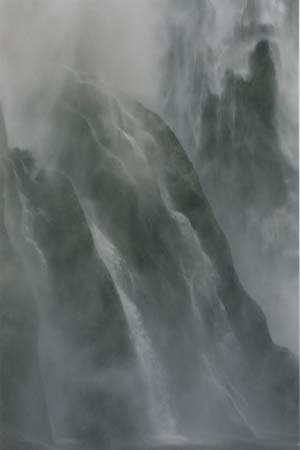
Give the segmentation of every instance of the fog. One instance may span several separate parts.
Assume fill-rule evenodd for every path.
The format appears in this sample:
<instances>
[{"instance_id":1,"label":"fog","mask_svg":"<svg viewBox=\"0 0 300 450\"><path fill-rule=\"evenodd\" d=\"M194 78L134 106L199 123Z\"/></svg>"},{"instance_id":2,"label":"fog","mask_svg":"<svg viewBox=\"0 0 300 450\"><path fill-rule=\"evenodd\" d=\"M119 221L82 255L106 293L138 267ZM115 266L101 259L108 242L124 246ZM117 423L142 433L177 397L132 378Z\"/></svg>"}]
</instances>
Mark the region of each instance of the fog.
<instances>
[{"instance_id":1,"label":"fog","mask_svg":"<svg viewBox=\"0 0 300 450\"><path fill-rule=\"evenodd\" d=\"M34 141L42 131L45 116L56 100L65 79L72 70L83 76L91 77L108 89L118 90L139 98L153 100L159 81L158 65L160 50L156 31L160 18L156 1L132 0L106 0L99 2L95 0L82 1L78 0L57 1L31 0L23 3L13 0L1 0L0 7L0 47L1 69L0 74L2 106L5 112L9 139L12 146L17 145L33 147L38 146Z\"/></svg>"},{"instance_id":2,"label":"fog","mask_svg":"<svg viewBox=\"0 0 300 450\"><path fill-rule=\"evenodd\" d=\"M56 448L119 448L128 443L154 442L158 445L207 442L213 447L240 438L254 446L262 440L270 450L298 440L298 333L298 4L296 0L27 0L0 0L0 272L0 321L3 339L0 350L0 389L0 421L0 444L9 447L11 438L47 442Z\"/></svg>"},{"instance_id":3,"label":"fog","mask_svg":"<svg viewBox=\"0 0 300 450\"><path fill-rule=\"evenodd\" d=\"M176 132L191 160L197 169L203 187L230 242L237 269L247 288L261 304L268 318L272 334L277 342L292 347L297 354L299 338L298 314L298 192L297 181L291 181L289 175L273 175L288 184L286 198L282 204L276 204L276 194L271 184L271 177L266 173L260 175L261 160L273 158L290 167L296 179L298 171L298 1L219 1L170 2L164 33L165 55L164 75L160 98L162 114ZM238 105L248 101L245 91L238 100L236 93L230 91L227 80L229 72L242 85L250 85L254 72L249 59L258 42L268 39L274 74L274 86L271 91L261 88L266 94L266 98L256 98L252 117L249 109L244 119ZM261 122L256 122L262 104L269 102L268 97L274 104L274 111L269 105L269 114L273 129L273 138ZM242 189L244 171L248 172L247 151L252 173L249 183L253 198L247 201ZM215 116L207 120L210 101L220 102ZM228 148L221 126L226 126L231 140ZM206 143L209 126L215 136L213 144ZM269 200L264 200L265 190L269 190Z\"/></svg>"}]
</instances>

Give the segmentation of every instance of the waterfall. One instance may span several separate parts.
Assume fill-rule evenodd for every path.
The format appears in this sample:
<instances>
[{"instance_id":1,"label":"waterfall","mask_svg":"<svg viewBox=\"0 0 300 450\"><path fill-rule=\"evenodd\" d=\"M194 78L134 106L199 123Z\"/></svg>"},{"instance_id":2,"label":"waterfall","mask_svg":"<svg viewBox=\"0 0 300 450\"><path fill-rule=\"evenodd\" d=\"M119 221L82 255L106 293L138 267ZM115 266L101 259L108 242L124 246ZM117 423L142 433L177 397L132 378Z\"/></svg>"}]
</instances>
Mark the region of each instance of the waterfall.
<instances>
[{"instance_id":1,"label":"waterfall","mask_svg":"<svg viewBox=\"0 0 300 450\"><path fill-rule=\"evenodd\" d=\"M122 260L115 247L106 237L94 223L90 227L95 245L99 258L103 260L112 277L118 292L124 313L127 321L131 339L137 355L138 359L148 390L148 396L150 415L155 434L160 437L176 435L176 425L170 408L167 387L162 368L154 348L145 328L142 317L136 305L125 292L122 286Z\"/></svg>"},{"instance_id":2,"label":"waterfall","mask_svg":"<svg viewBox=\"0 0 300 450\"><path fill-rule=\"evenodd\" d=\"M186 2L180 0L168 3L164 33L166 45L163 82L157 108L175 131L189 157L197 171L204 190L220 224L230 243L234 260L241 279L247 289L260 303L268 319L272 335L276 342L290 347L298 354L298 313L298 289L297 258L295 249L298 233L298 185L296 180L298 169L298 2L278 0L210 0ZM290 327L281 327L281 322L288 322Z\"/></svg>"},{"instance_id":3,"label":"waterfall","mask_svg":"<svg viewBox=\"0 0 300 450\"><path fill-rule=\"evenodd\" d=\"M287 448L299 439L299 363L294 353L298 352L298 120L298 0L169 0L162 2L139 0L68 0L64 2L0 0L0 448L47 448L60 449L179 448Z\"/></svg>"},{"instance_id":4,"label":"waterfall","mask_svg":"<svg viewBox=\"0 0 300 450\"><path fill-rule=\"evenodd\" d=\"M129 326L131 337L137 353L138 357L149 391L150 414L153 419L154 428L158 435L162 436L175 434L175 422L172 416L170 408L168 404L167 387L163 375L162 369L154 350L150 339L146 332L141 316L136 306L120 288L118 291L127 321Z\"/></svg>"}]
</instances>

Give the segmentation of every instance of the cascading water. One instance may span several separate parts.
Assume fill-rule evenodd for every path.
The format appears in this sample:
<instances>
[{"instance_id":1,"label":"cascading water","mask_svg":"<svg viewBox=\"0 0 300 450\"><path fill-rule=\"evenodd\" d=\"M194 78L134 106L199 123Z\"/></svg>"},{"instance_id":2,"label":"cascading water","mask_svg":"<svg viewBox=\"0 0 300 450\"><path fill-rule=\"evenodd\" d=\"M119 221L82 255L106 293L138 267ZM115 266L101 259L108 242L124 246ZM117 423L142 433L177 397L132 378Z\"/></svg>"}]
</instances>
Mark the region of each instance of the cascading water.
<instances>
[{"instance_id":1,"label":"cascading water","mask_svg":"<svg viewBox=\"0 0 300 450\"><path fill-rule=\"evenodd\" d=\"M174 0L163 3L140 0L67 1L63 2L1 0L0 5L0 94L4 118L0 118L0 450L80 449L123 450L210 448L216 450L295 449L299 438L299 370L295 344L297 252L297 131L298 121L296 75L297 31L296 0Z\"/></svg>"},{"instance_id":2,"label":"cascading water","mask_svg":"<svg viewBox=\"0 0 300 450\"><path fill-rule=\"evenodd\" d=\"M116 285L128 324L132 340L137 353L149 393L149 400L150 414L154 429L155 437L162 437L175 435L176 426L168 404L168 397L167 388L159 362L146 331L137 307L130 299L123 290L126 286L122 286L122 278L124 278L122 261L115 248L103 234L96 225L92 224L91 230L97 251L100 258L102 258L106 266L110 272Z\"/></svg>"},{"instance_id":3,"label":"cascading water","mask_svg":"<svg viewBox=\"0 0 300 450\"><path fill-rule=\"evenodd\" d=\"M238 272L245 286L260 303L266 313L274 339L280 344L290 346L298 354L298 319L294 313L298 308L297 251L295 247L298 231L298 179L298 2L293 0L285 1L252 0L234 1L205 0L187 2L182 1L170 2L166 9L166 16L163 34L166 50L162 65L165 72L158 109L177 134L199 175L202 185L229 240ZM281 322L289 322L290 327L280 327Z\"/></svg>"}]
</instances>

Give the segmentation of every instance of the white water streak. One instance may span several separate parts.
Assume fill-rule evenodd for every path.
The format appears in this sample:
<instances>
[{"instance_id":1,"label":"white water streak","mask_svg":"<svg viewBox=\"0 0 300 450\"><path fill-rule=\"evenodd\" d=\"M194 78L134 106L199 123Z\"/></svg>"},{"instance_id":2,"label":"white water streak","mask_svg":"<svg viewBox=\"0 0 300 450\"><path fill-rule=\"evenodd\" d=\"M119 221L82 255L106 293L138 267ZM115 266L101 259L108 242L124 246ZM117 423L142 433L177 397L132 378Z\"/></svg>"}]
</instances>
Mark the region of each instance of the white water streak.
<instances>
[{"instance_id":1,"label":"white water streak","mask_svg":"<svg viewBox=\"0 0 300 450\"><path fill-rule=\"evenodd\" d=\"M92 224L91 229L92 234L97 251L100 258L104 263L109 271L113 279L118 292L130 332L131 338L137 354L139 363L141 367L149 392L149 402L150 416L153 422L154 431L159 435L171 435L175 434L175 422L172 416L168 403L168 397L166 385L160 363L144 325L143 320L137 307L124 291L122 287L122 260L115 247L104 235L96 225Z\"/></svg>"}]
</instances>

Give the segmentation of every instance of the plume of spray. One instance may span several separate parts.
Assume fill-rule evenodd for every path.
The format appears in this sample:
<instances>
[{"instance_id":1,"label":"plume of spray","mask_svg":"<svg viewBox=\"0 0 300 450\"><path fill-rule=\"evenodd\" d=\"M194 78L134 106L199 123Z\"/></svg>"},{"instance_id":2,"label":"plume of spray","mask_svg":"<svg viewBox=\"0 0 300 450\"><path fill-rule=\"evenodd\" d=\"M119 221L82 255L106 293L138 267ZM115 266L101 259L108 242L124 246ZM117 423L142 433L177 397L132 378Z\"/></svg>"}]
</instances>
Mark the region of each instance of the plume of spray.
<instances>
[{"instance_id":1,"label":"plume of spray","mask_svg":"<svg viewBox=\"0 0 300 450\"><path fill-rule=\"evenodd\" d=\"M33 0L23 3L13 0L0 0L0 100L5 114L10 146L18 145L37 149L41 147L43 133L47 127L45 117L57 100L66 77L74 70L82 76L92 77L99 83L105 84L106 89L117 90L144 100L152 101L158 85L158 75L157 64L159 53L155 30L159 19L159 7L155 1L137 0L103 0L99 2L92 0L85 2L78 0L55 1Z\"/></svg>"},{"instance_id":2,"label":"plume of spray","mask_svg":"<svg viewBox=\"0 0 300 450\"><path fill-rule=\"evenodd\" d=\"M91 78L106 91L124 93L141 100L146 104L160 108L159 92L164 54L169 45L168 36L157 32L169 10L169 3L162 6L154 0L64 0L31 0L21 3L16 0L0 0L0 99L4 112L10 147L18 146L31 148L40 159L47 160L45 138L49 136L49 124L47 119L58 99L70 72L79 79ZM187 12L183 9L176 9L176 0L170 3L175 5L170 21L176 32L182 34L186 39L180 67L174 67L178 78L176 95L171 91L178 115L178 121L174 123L174 127L187 148L187 152L192 156L189 139L185 139L186 122L181 128L181 121L186 112L189 121L193 114L192 76L198 60L202 61L203 78L209 83L209 88L219 96L222 91L225 72L229 68L246 79L248 75L248 57L255 43L250 40L240 48L236 43L236 27L243 19L243 13L249 1L227 0L223 2L215 0L201 2L191 1ZM279 71L282 89L280 95L285 98L290 79L283 63ZM295 112L293 98L290 94L280 113L287 118L286 123L290 124L289 115ZM55 353L62 345L48 323L48 340ZM63 348L60 355L55 354L56 359L62 366L68 354L73 358L72 349ZM189 34L190 24L194 26L198 19L203 21L200 36ZM74 364L74 376L80 373L79 367L87 366L87 372L93 373L94 368L76 360ZM194 137L198 137L199 117L191 121ZM280 66L285 51L282 47L277 61ZM294 49L294 41L286 39L286 47ZM290 36L286 25L280 29L284 36ZM285 149L289 154L294 152L294 143ZM191 57L195 64L190 67L185 57ZM266 24L268 21L268 8L266 8ZM193 15L190 10L199 11Z\"/></svg>"},{"instance_id":3,"label":"plume of spray","mask_svg":"<svg viewBox=\"0 0 300 450\"><path fill-rule=\"evenodd\" d=\"M163 32L165 55L161 69L166 71L159 108L166 120L176 132L188 155L197 168L202 184L231 243L237 269L249 292L262 303L271 326L272 333L277 342L284 343L298 351L298 286L293 274L297 272L296 265L284 267L284 263L279 267L277 276L270 269L271 261L262 263L258 272L253 269L259 260L253 249L257 243L257 238L252 236L247 244L244 230L232 233L228 208L232 203L230 191L238 188L237 181L229 174L225 182L228 187L228 203L218 202L222 196L221 180L214 185L211 167L217 168L212 161L214 156L203 156L203 137L206 131L202 116L208 100L212 95L222 105L223 97L227 95L224 107L229 115L235 116L235 97L226 93L228 72L242 83L247 83L252 78L251 55L259 41L268 40L275 74L274 111L274 127L280 149L280 157L297 172L298 166L298 2L293 0L237 0L206 0L202 2L178 0L167 2ZM267 219L257 214L257 207L247 209L249 229L253 221L257 234L263 234L264 247L280 246L285 250L277 253L277 261L283 262L283 254L289 254L291 241L296 256L297 251L295 238L297 231L297 192L291 187L288 202L280 209L272 209L272 205L266 205ZM216 136L221 126L223 112L219 110L217 124L212 124ZM240 156L231 148L232 166ZM221 160L224 147L221 142L216 154ZM255 135L255 131L250 126L250 137ZM252 190L258 189L253 179ZM277 300L279 291L285 294ZM263 152L263 148L258 147L256 152ZM281 326L290 322L291 327ZM229 129L234 136L235 129ZM227 170L221 167L222 174Z\"/></svg>"},{"instance_id":4,"label":"plume of spray","mask_svg":"<svg viewBox=\"0 0 300 450\"><path fill-rule=\"evenodd\" d=\"M80 78L92 78L105 92L120 92L150 102L154 97L158 80L156 67L158 58L155 30L158 19L158 9L155 2L143 0L87 0L68 0L64 1L32 0L21 3L15 0L0 0L0 102L1 106L0 125L0 170L4 172L4 180L9 197L5 205L6 225L19 253L26 259L24 266L37 300L41 324L40 339L40 357L49 409L56 412L55 417L50 417L55 437L65 434L61 428L68 405L63 393L58 399L54 385L66 377L66 371L74 371L72 378L75 384L87 383L87 378L95 377L95 368L85 364L86 370L81 378L78 368L82 363L83 354L74 355L74 349L69 347L54 327L48 314L51 303L52 287L48 277L47 266L42 265L43 255L36 246L33 250L34 239L26 221L20 221L19 217L30 217L30 210L26 210L26 202L22 202L22 192L12 191L13 181L5 165L8 147L29 148L41 165L48 166L48 150L55 141L48 120L70 75ZM48 373L56 373L56 378L48 383ZM118 373L115 390L122 389ZM133 377L123 374L122 384ZM110 383L114 384L114 377L108 376ZM33 252L33 258L26 257Z\"/></svg>"}]
</instances>

